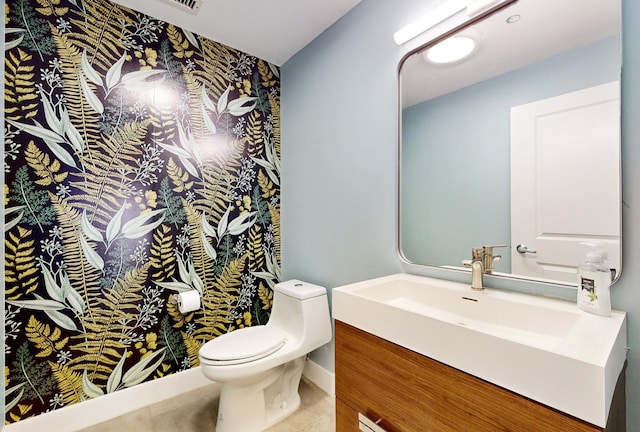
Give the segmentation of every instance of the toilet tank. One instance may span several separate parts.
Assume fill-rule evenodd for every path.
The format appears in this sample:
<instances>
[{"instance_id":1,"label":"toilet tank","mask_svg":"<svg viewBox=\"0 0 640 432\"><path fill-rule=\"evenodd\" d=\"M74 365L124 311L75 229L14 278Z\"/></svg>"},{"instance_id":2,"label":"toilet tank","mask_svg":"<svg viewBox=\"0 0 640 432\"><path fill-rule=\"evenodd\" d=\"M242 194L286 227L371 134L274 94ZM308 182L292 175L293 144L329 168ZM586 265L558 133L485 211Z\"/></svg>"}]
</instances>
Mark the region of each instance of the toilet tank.
<instances>
[{"instance_id":1,"label":"toilet tank","mask_svg":"<svg viewBox=\"0 0 640 432\"><path fill-rule=\"evenodd\" d=\"M323 287L298 280L291 280L276 284L274 288L274 301L271 315L267 326L274 326L279 328L310 351L329 342L332 338L331 321L328 304L327 290Z\"/></svg>"},{"instance_id":2,"label":"toilet tank","mask_svg":"<svg viewBox=\"0 0 640 432\"><path fill-rule=\"evenodd\" d=\"M289 280L291 281L282 282L275 285L274 289L275 293L279 292L289 297L300 300L304 300L323 295L326 295L327 292L325 288L320 286L296 280Z\"/></svg>"}]
</instances>

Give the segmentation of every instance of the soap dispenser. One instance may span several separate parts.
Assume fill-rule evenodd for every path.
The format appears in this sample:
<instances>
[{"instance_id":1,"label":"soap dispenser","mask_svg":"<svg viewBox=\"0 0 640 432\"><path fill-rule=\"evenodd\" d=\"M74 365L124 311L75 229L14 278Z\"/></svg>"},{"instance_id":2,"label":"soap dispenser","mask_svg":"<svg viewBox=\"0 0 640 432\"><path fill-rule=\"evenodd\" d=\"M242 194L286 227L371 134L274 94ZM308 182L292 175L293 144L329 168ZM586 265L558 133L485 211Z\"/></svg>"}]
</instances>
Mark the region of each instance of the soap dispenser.
<instances>
[{"instance_id":1,"label":"soap dispenser","mask_svg":"<svg viewBox=\"0 0 640 432\"><path fill-rule=\"evenodd\" d=\"M607 260L607 254L598 243L586 243L592 248L586 255L583 262L579 265L577 270L578 278L578 287L577 304L580 309L599 315L606 316L610 316L611 312L610 287L612 278L612 272Z\"/></svg>"}]
</instances>

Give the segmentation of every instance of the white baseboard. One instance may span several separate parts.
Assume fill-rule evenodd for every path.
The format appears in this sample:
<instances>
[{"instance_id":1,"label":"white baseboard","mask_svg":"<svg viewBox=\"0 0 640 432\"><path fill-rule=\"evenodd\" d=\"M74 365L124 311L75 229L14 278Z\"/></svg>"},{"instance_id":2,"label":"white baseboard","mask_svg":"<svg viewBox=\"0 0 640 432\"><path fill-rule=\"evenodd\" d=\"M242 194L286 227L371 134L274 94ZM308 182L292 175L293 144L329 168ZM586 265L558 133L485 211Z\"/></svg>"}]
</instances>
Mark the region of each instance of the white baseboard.
<instances>
[{"instance_id":1,"label":"white baseboard","mask_svg":"<svg viewBox=\"0 0 640 432\"><path fill-rule=\"evenodd\" d=\"M4 427L4 432L31 432L35 431L64 432L86 428L173 397L213 383L204 377L198 366L185 371L169 375L165 377L144 383L93 399L65 407L11 424Z\"/></svg>"},{"instance_id":2,"label":"white baseboard","mask_svg":"<svg viewBox=\"0 0 640 432\"><path fill-rule=\"evenodd\" d=\"M35 431L62 432L84 429L114 418L179 395L213 383L204 377L198 366L185 371L177 373L155 380L143 383L131 388L120 390L114 393L106 395L35 416L4 426L3 432L31 432ZM332 397L335 395L335 375L314 362L307 359L303 372L304 376Z\"/></svg>"},{"instance_id":3,"label":"white baseboard","mask_svg":"<svg viewBox=\"0 0 640 432\"><path fill-rule=\"evenodd\" d=\"M331 396L335 396L335 374L325 369L309 359L307 359L303 370L303 375L309 380L315 384L326 393Z\"/></svg>"}]
</instances>

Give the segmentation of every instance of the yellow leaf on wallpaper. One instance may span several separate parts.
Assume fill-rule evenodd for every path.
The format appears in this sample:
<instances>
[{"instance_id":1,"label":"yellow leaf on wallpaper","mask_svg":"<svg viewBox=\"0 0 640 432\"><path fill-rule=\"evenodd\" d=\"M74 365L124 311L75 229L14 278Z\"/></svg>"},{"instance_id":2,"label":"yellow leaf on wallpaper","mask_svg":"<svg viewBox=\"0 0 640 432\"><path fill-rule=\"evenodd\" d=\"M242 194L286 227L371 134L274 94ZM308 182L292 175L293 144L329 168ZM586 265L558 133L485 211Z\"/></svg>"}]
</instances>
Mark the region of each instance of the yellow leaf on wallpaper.
<instances>
[{"instance_id":1,"label":"yellow leaf on wallpaper","mask_svg":"<svg viewBox=\"0 0 640 432\"><path fill-rule=\"evenodd\" d=\"M5 99L9 105L5 106L6 119L15 121L35 116L37 112L37 104L27 102L36 100L38 98L35 85L34 77L35 66L29 63L32 59L32 55L28 54L18 47L17 50L8 51L5 60L5 70L4 87ZM17 104L17 106L11 106L11 104Z\"/></svg>"},{"instance_id":2,"label":"yellow leaf on wallpaper","mask_svg":"<svg viewBox=\"0 0 640 432\"><path fill-rule=\"evenodd\" d=\"M187 190L191 189L193 185L193 181L187 182L190 177L188 172L182 170L180 166L174 162L173 158L170 158L167 164L167 172L169 176L174 185L173 191L178 193Z\"/></svg>"},{"instance_id":3,"label":"yellow leaf on wallpaper","mask_svg":"<svg viewBox=\"0 0 640 432\"><path fill-rule=\"evenodd\" d=\"M28 164L40 179L35 181L36 184L43 186L47 186L54 182L59 183L65 180L68 174L67 172L59 173L62 164L56 159L52 160L50 156L42 151L35 145L32 139L28 144L25 153L25 158Z\"/></svg>"},{"instance_id":4,"label":"yellow leaf on wallpaper","mask_svg":"<svg viewBox=\"0 0 640 432\"><path fill-rule=\"evenodd\" d=\"M35 355L38 357L46 357L50 355L55 351L58 351L66 345L69 339L68 337L60 339L62 333L60 329L56 327L54 328L53 332L48 324L44 324L38 321L32 314L25 329L25 332L30 342L32 342L41 351Z\"/></svg>"},{"instance_id":5,"label":"yellow leaf on wallpaper","mask_svg":"<svg viewBox=\"0 0 640 432\"><path fill-rule=\"evenodd\" d=\"M16 300L34 291L38 286L38 276L34 274L37 267L36 260L34 254L34 240L29 239L33 231L17 226L17 233L14 231L7 232L5 238L5 298L9 300Z\"/></svg>"},{"instance_id":6,"label":"yellow leaf on wallpaper","mask_svg":"<svg viewBox=\"0 0 640 432\"><path fill-rule=\"evenodd\" d=\"M28 89L19 88L19 92L22 93L21 100L32 100L37 98L37 95L30 93ZM18 78L13 82L18 86L28 86L32 84L32 81ZM19 67L17 72L24 72L23 67ZM28 72L32 68L27 68ZM32 77L32 73L28 76Z\"/></svg>"},{"instance_id":7,"label":"yellow leaf on wallpaper","mask_svg":"<svg viewBox=\"0 0 640 432\"><path fill-rule=\"evenodd\" d=\"M49 16L53 15L58 16L63 16L68 12L69 8L67 7L59 7L60 0L37 0L37 3L43 7L35 8L35 10L45 16Z\"/></svg>"},{"instance_id":8,"label":"yellow leaf on wallpaper","mask_svg":"<svg viewBox=\"0 0 640 432\"><path fill-rule=\"evenodd\" d=\"M170 370L171 366L171 365L164 363L162 363L160 367L156 371L156 373L153 378L154 380L160 378L164 377L166 373Z\"/></svg>"},{"instance_id":9,"label":"yellow leaf on wallpaper","mask_svg":"<svg viewBox=\"0 0 640 432\"><path fill-rule=\"evenodd\" d=\"M49 362L50 367L57 382L57 386L65 405L70 405L82 401L83 399L82 374L73 370L66 365L58 364L53 362Z\"/></svg>"},{"instance_id":10,"label":"yellow leaf on wallpaper","mask_svg":"<svg viewBox=\"0 0 640 432\"><path fill-rule=\"evenodd\" d=\"M50 7L47 7L43 8L35 8L36 11L45 16L50 16L52 15L61 16L65 15L68 11L69 9L65 7L55 7L57 8Z\"/></svg>"},{"instance_id":11,"label":"yellow leaf on wallpaper","mask_svg":"<svg viewBox=\"0 0 640 432\"><path fill-rule=\"evenodd\" d=\"M273 183L268 176L264 174L263 170L259 170L258 175L258 183L262 192L261 196L264 198L268 198L274 196L277 191Z\"/></svg>"},{"instance_id":12,"label":"yellow leaf on wallpaper","mask_svg":"<svg viewBox=\"0 0 640 432\"><path fill-rule=\"evenodd\" d=\"M32 409L33 405L28 405L18 404L18 405L21 415L23 415L27 413Z\"/></svg>"},{"instance_id":13,"label":"yellow leaf on wallpaper","mask_svg":"<svg viewBox=\"0 0 640 432\"><path fill-rule=\"evenodd\" d=\"M62 182L67 178L68 174L68 172L65 172L57 174L54 176L54 180L56 183L60 183Z\"/></svg>"},{"instance_id":14,"label":"yellow leaf on wallpaper","mask_svg":"<svg viewBox=\"0 0 640 432\"><path fill-rule=\"evenodd\" d=\"M262 308L264 310L270 310L273 305L273 291L265 287L260 281L258 292L259 297L263 305Z\"/></svg>"},{"instance_id":15,"label":"yellow leaf on wallpaper","mask_svg":"<svg viewBox=\"0 0 640 432\"><path fill-rule=\"evenodd\" d=\"M59 171L61 167L61 165L59 161L54 159L49 168L50 168L51 171L55 173Z\"/></svg>"}]
</instances>

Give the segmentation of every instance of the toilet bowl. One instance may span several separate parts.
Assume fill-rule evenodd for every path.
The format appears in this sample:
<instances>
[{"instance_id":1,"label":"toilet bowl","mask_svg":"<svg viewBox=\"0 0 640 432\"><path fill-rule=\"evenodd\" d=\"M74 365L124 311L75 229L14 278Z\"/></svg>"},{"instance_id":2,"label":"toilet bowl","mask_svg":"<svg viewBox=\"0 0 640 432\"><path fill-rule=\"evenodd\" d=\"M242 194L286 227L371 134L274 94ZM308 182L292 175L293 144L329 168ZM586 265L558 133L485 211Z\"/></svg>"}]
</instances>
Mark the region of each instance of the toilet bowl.
<instances>
[{"instance_id":1,"label":"toilet bowl","mask_svg":"<svg viewBox=\"0 0 640 432\"><path fill-rule=\"evenodd\" d=\"M282 420L294 412L300 405L298 389L306 355L311 351L329 342L332 337L331 324L326 288L296 280L276 284L274 291L274 300L270 319L266 325L243 328L221 336L203 345L199 353L201 371L208 378L222 385L215 432L258 432Z\"/></svg>"}]
</instances>

